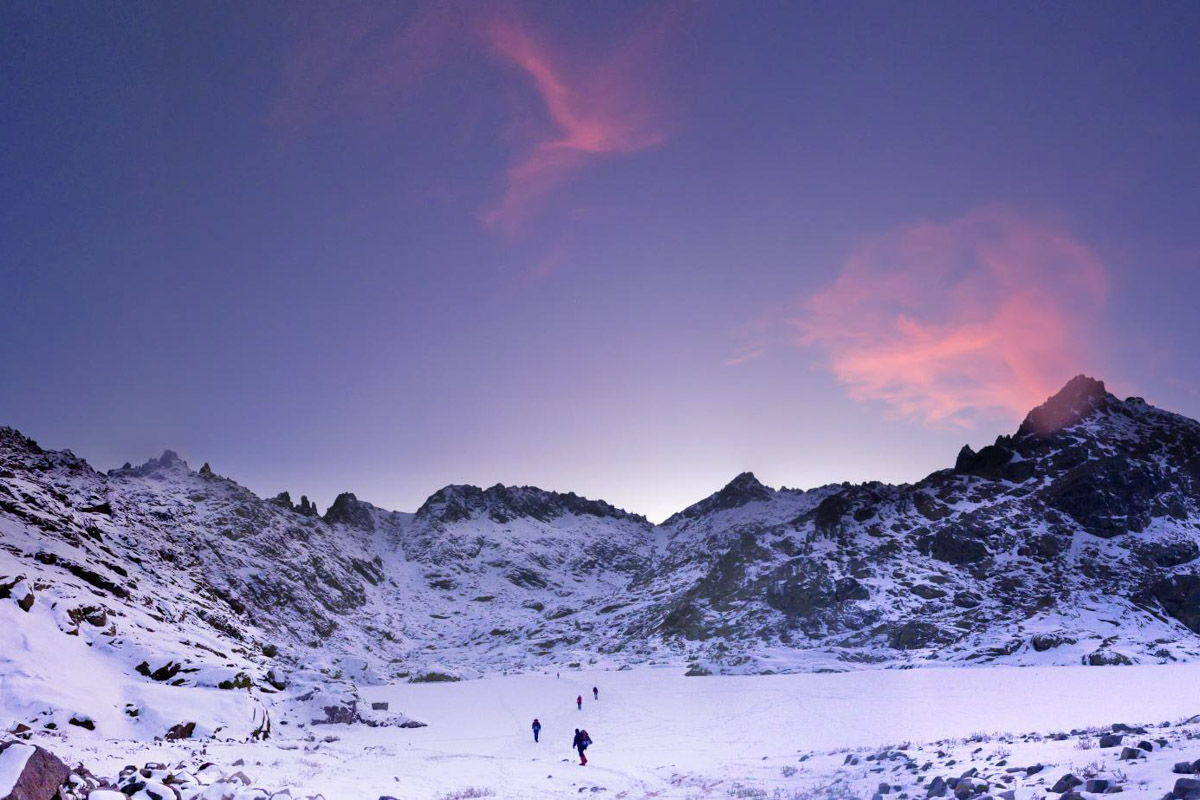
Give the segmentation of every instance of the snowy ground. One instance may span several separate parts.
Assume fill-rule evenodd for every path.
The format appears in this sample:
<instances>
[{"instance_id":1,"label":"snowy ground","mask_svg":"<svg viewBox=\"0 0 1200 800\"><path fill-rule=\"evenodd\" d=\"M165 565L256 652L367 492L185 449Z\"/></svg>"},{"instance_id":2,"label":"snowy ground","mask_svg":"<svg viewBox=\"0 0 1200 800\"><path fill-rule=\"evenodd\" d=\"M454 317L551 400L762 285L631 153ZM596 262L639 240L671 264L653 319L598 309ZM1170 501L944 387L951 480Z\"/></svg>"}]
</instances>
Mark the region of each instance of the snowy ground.
<instances>
[{"instance_id":1,"label":"snowy ground","mask_svg":"<svg viewBox=\"0 0 1200 800\"><path fill-rule=\"evenodd\" d=\"M1177 724L1128 738L1127 745L1158 737L1170 741L1138 762L1116 762L1120 748L1095 748L1098 731L1086 729L1120 722L1147 725L1181 721L1200 712L1200 664L1166 666L934 669L770 676L683 677L677 670L655 669L510 676L443 684L409 684L361 689L366 701L382 701L429 725L419 729L326 726L279 728L273 741L263 744L151 744L98 739L76 730L62 738L40 733L35 741L74 761L82 760L97 774L114 774L128 762L209 760L243 769L260 787L293 787L293 794L322 792L328 800L449 797L473 788L512 798L576 795L637 798L871 796L881 781L896 787L891 796L925 797L924 785L937 775L957 777L971 765L1003 775L1006 766L1047 765L1017 797L1042 797L1063 772L1122 775L1127 795L1159 798L1174 785L1171 764L1200 758L1200 724ZM588 767L580 767L569 744L576 726L586 727L594 740ZM867 753L904 747L903 760L866 761ZM535 716L543 722L542 742L535 745L528 727ZM1055 742L1042 736L1074 729L1076 734ZM849 751L861 754L860 764L843 764ZM590 698L593 684L601 689L598 703ZM583 710L575 709L575 696L584 695Z\"/></svg>"}]
</instances>

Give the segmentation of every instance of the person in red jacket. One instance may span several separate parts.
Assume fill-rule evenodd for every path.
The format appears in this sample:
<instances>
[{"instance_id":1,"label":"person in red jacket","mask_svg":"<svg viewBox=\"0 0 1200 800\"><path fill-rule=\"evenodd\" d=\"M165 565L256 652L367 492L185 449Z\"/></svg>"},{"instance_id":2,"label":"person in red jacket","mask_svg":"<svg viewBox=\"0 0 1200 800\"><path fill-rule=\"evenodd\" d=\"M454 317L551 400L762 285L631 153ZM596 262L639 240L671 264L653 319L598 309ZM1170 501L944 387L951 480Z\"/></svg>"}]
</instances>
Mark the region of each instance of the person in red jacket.
<instances>
[{"instance_id":1,"label":"person in red jacket","mask_svg":"<svg viewBox=\"0 0 1200 800\"><path fill-rule=\"evenodd\" d=\"M580 711L582 707L582 699L581 695L577 697L577 707Z\"/></svg>"}]
</instances>

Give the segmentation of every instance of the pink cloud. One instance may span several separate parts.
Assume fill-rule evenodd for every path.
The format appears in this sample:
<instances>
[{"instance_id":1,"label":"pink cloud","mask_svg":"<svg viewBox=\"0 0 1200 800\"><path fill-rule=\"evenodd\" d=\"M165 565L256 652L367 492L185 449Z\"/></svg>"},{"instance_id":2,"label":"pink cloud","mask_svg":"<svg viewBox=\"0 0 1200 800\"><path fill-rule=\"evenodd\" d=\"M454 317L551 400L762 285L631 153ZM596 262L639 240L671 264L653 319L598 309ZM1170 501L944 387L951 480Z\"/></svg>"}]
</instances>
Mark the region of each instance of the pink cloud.
<instances>
[{"instance_id":1,"label":"pink cloud","mask_svg":"<svg viewBox=\"0 0 1200 800\"><path fill-rule=\"evenodd\" d=\"M800 344L822 350L833 373L853 399L882 401L900 415L936 424L970 425L984 415L1021 415L1056 391L1070 376L1095 367L1097 319L1105 300L1108 282L1104 265L1083 245L1061 231L992 207L947 223L926 223L903 227L864 244L851 253L835 282L805 300L800 315L790 321Z\"/></svg>"},{"instance_id":2,"label":"pink cloud","mask_svg":"<svg viewBox=\"0 0 1200 800\"><path fill-rule=\"evenodd\" d=\"M287 133L296 133L321 117L353 115L388 126L401 108L415 102L416 89L430 85L439 66L470 61L482 69L504 68L512 87L526 89L508 109L514 136L511 158L503 169L504 189L480 214L480 222L489 229L515 232L536 206L571 175L601 158L640 151L665 140L649 79L671 19L665 14L631 26L627 38L606 48L603 56L553 44L544 32L519 19L509 7L440 2L420 6L356 5L314 6L303 35L285 65L285 91L267 118ZM464 119L478 112L473 106L463 109Z\"/></svg>"},{"instance_id":3,"label":"pink cloud","mask_svg":"<svg viewBox=\"0 0 1200 800\"><path fill-rule=\"evenodd\" d=\"M659 29L653 25L614 50L608 58L593 61L585 59L568 60L523 25L511 19L499 19L487 29L493 53L522 72L535 89L549 123L537 136L527 152L512 163L507 170L507 187L502 197L483 214L482 221L489 227L512 228L520 223L532 204L550 192L572 172L601 156L638 151L661 143L665 138L648 97L636 90L644 73L647 52Z\"/></svg>"}]
</instances>

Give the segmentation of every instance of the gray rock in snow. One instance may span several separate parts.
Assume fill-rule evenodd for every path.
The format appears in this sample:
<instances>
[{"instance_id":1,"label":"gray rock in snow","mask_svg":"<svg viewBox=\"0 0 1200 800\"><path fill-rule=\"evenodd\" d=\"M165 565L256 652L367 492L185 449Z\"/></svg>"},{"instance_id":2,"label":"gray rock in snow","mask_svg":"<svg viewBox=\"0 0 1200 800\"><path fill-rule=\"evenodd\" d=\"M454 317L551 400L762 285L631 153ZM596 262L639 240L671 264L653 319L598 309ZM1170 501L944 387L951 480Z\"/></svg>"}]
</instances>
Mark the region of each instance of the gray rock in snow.
<instances>
[{"instance_id":1,"label":"gray rock in snow","mask_svg":"<svg viewBox=\"0 0 1200 800\"><path fill-rule=\"evenodd\" d=\"M41 747L23 742L10 741L0 744L0 759L4 759L7 753L11 759L17 757L19 751L12 748L31 750L27 755L21 754L26 760L9 793L0 800L52 800L57 794L59 789L70 774L70 770L60 759Z\"/></svg>"},{"instance_id":2,"label":"gray rock in snow","mask_svg":"<svg viewBox=\"0 0 1200 800\"><path fill-rule=\"evenodd\" d=\"M1056 793L1061 793L1066 792L1083 783L1083 781L1070 773L1066 773L1055 782L1049 791Z\"/></svg>"}]
</instances>

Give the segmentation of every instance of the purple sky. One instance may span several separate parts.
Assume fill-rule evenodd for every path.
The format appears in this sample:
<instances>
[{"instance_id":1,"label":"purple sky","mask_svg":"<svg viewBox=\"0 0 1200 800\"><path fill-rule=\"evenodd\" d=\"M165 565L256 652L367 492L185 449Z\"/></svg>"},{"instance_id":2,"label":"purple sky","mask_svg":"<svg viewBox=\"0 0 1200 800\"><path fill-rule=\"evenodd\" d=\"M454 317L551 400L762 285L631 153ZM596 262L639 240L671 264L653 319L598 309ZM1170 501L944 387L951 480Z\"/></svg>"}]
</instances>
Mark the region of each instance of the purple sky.
<instances>
[{"instance_id":1,"label":"purple sky","mask_svg":"<svg viewBox=\"0 0 1200 800\"><path fill-rule=\"evenodd\" d=\"M598 497L659 520L749 468L770 484L806 487L839 480L912 480L952 462L959 447L1014 430L1024 412L1081 370L1169 409L1200 417L1200 354L1200 5L1192 3L943 3L89 4L47 2L0 4L0 422L108 468L171 448L268 496L286 488L325 505L344 489L385 507L411 510L444 483L531 484Z\"/></svg>"}]
</instances>

